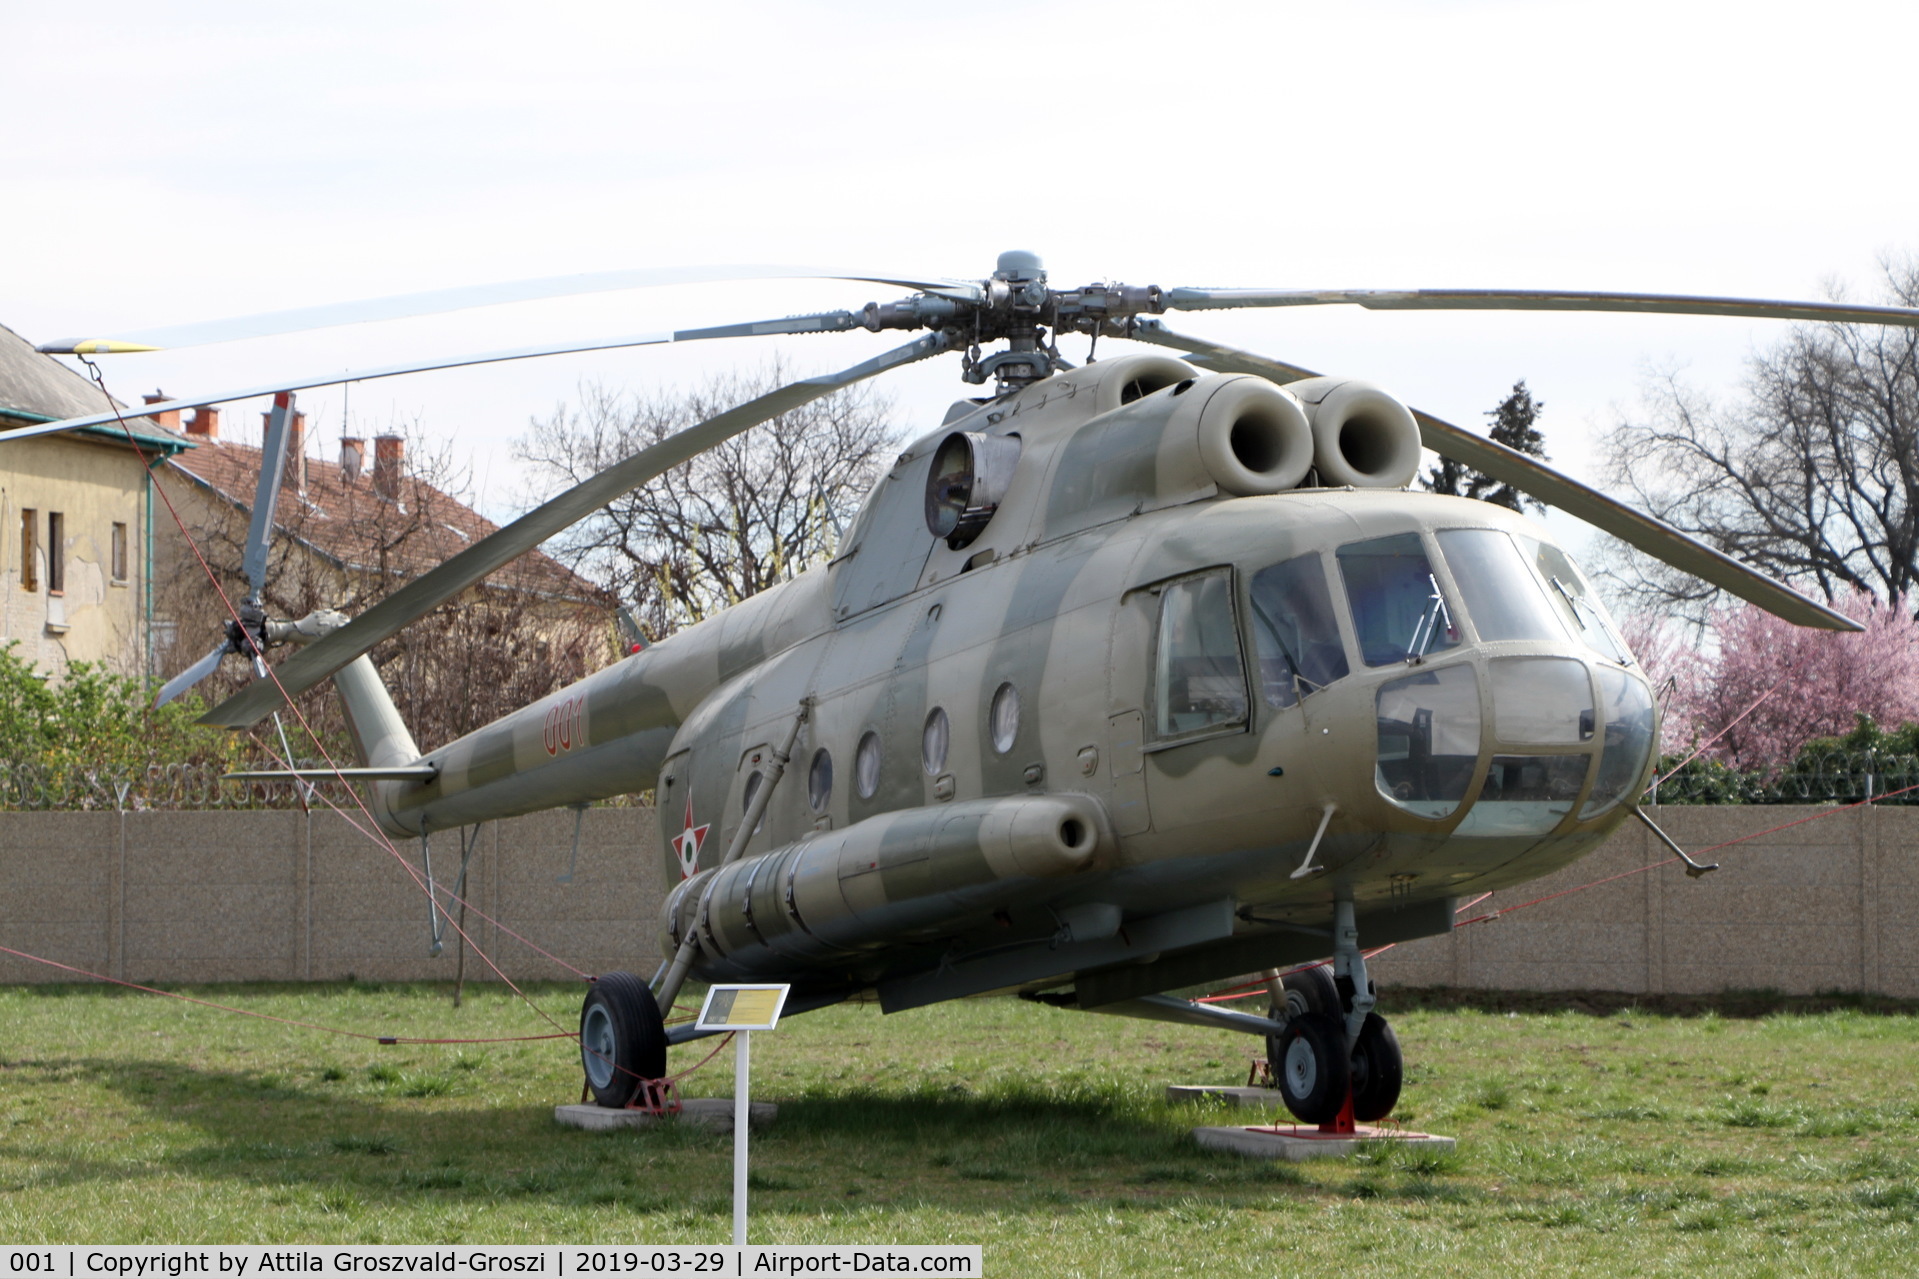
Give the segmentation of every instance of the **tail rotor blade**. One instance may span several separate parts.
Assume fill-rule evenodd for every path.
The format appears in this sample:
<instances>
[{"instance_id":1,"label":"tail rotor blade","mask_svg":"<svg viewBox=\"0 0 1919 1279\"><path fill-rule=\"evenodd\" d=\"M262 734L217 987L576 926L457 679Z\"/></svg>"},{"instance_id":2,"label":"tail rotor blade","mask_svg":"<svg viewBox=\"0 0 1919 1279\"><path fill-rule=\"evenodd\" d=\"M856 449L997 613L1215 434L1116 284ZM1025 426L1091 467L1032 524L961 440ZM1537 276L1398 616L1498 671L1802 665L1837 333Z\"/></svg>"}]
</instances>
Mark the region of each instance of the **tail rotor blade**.
<instances>
[{"instance_id":1,"label":"tail rotor blade","mask_svg":"<svg viewBox=\"0 0 1919 1279\"><path fill-rule=\"evenodd\" d=\"M225 655L231 650L229 644L223 641L221 645L163 685L157 694L153 704L156 708L170 702L216 671Z\"/></svg>"},{"instance_id":2,"label":"tail rotor blade","mask_svg":"<svg viewBox=\"0 0 1919 1279\"><path fill-rule=\"evenodd\" d=\"M262 600L277 501L284 473L294 409L294 395L289 392L279 392L275 397L264 435L260 470L243 558L243 572L255 601Z\"/></svg>"},{"instance_id":3,"label":"tail rotor blade","mask_svg":"<svg viewBox=\"0 0 1919 1279\"><path fill-rule=\"evenodd\" d=\"M759 424L860 381L948 349L948 338L936 332L845 370L788 384L659 442L567 490L386 597L350 623L302 649L276 668L274 681L260 681L208 714L201 722L235 728L248 728L279 707L287 696L298 696L415 620L614 499L712 447Z\"/></svg>"}]
</instances>

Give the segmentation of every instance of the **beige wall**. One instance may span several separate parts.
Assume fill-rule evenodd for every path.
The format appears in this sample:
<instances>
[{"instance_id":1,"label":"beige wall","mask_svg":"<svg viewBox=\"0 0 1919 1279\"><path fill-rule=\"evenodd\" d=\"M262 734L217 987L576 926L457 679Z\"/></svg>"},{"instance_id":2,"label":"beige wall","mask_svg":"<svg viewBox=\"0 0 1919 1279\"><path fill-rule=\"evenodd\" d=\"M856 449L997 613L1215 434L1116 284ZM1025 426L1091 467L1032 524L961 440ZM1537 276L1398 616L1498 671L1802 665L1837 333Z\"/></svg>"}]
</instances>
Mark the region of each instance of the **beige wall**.
<instances>
[{"instance_id":1,"label":"beige wall","mask_svg":"<svg viewBox=\"0 0 1919 1279\"><path fill-rule=\"evenodd\" d=\"M1701 856L1722 868L1695 880L1675 864L1637 874L1433 938L1395 947L1373 963L1379 983L1535 990L1581 989L1685 994L1764 989L1799 995L1838 991L1919 998L1919 857L1919 809L1886 807L1846 811L1782 806L1667 806L1648 810L1675 841L1690 851L1823 813L1819 819ZM1497 895L1461 918L1483 914L1649 865L1670 856L1642 826L1628 822L1599 852L1552 876Z\"/></svg>"},{"instance_id":2,"label":"beige wall","mask_svg":"<svg viewBox=\"0 0 1919 1279\"><path fill-rule=\"evenodd\" d=\"M144 601L142 597L145 478L141 462L129 447L82 437L53 436L8 442L0 478L0 641L17 640L17 655L57 677L71 659L99 662L126 673L141 674ZM36 511L37 589L22 589L22 511ZM115 582L111 572L111 528L115 522L128 526L126 580ZM48 556L56 551L65 561L65 595L57 601L49 596ZM61 511L65 524L62 548L47 546L47 514Z\"/></svg>"},{"instance_id":3,"label":"beige wall","mask_svg":"<svg viewBox=\"0 0 1919 1279\"><path fill-rule=\"evenodd\" d=\"M455 948L429 960L425 900L392 858L332 814L238 813L0 813L0 945L135 981L452 978ZM1633 875L1437 938L1401 945L1373 961L1380 984L1698 993L1769 988L1794 994L1849 990L1919 998L1919 857L1919 810L1888 808L1839 813L1712 854L1723 869L1696 881L1672 866ZM564 810L484 826L468 898L479 909L584 970L650 972L655 965L659 854L652 810L601 808L585 813L576 868L566 883L575 817ZM1563 872L1493 898L1467 914L1485 913L1660 861L1665 851L1632 823L1597 853ZM1669 833L1691 850L1830 810L1782 807L1667 807L1653 810ZM514 979L570 975L472 915L468 932ZM0 983L72 980L58 971L0 954ZM450 835L434 840L435 875L448 880L458 870L458 839ZM468 955L468 977L492 976ZM418 841L399 848L417 868Z\"/></svg>"},{"instance_id":4,"label":"beige wall","mask_svg":"<svg viewBox=\"0 0 1919 1279\"><path fill-rule=\"evenodd\" d=\"M444 955L430 959L426 899L394 858L331 812L266 811L207 813L0 813L0 945L114 977L141 982L453 978L456 937L448 930ZM622 968L649 973L657 963L658 849L652 810L603 808L586 812L571 882L563 882L573 850L574 815L566 810L483 826L471 870L470 905L588 973ZM512 978L565 978L572 975L469 911L467 932ZM69 973L0 953L0 984L73 980ZM457 834L433 840L435 880L450 883L460 864ZM417 871L421 845L414 841L396 846ZM485 964L468 953L468 977L492 978Z\"/></svg>"}]
</instances>

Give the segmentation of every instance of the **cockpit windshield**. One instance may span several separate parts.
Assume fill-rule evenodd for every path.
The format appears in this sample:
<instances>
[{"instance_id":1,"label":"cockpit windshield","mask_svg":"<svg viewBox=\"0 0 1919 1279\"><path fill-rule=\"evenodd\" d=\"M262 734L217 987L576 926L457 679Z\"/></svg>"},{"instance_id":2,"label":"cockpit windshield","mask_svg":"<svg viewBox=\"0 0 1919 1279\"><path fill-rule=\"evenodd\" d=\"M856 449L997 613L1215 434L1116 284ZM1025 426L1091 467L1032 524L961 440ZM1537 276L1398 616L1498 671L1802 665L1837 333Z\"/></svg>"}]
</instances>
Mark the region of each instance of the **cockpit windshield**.
<instances>
[{"instance_id":1,"label":"cockpit windshield","mask_svg":"<svg viewBox=\"0 0 1919 1279\"><path fill-rule=\"evenodd\" d=\"M1368 666L1383 666L1427 656L1456 646L1461 639L1452 607L1439 586L1418 534L1406 533L1347 544L1335 552L1346 588L1363 659Z\"/></svg>"},{"instance_id":2,"label":"cockpit windshield","mask_svg":"<svg viewBox=\"0 0 1919 1279\"><path fill-rule=\"evenodd\" d=\"M1464 601L1469 616L1482 641L1525 640L1563 641L1565 634L1548 601L1511 538L1505 532L1489 529L1450 529L1436 534L1444 557Z\"/></svg>"}]
</instances>

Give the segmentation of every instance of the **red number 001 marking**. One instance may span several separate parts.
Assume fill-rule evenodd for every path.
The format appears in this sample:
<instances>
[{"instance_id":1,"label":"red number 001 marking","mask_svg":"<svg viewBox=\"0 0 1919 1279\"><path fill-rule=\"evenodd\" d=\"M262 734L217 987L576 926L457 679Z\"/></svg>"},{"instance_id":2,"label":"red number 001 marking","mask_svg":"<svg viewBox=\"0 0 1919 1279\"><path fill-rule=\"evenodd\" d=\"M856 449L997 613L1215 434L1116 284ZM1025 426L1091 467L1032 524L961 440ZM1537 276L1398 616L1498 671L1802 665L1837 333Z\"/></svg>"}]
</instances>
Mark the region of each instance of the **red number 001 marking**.
<instances>
[{"instance_id":1,"label":"red number 001 marking","mask_svg":"<svg viewBox=\"0 0 1919 1279\"><path fill-rule=\"evenodd\" d=\"M577 697L569 697L549 707L545 713L543 737L543 743L547 753L551 756L571 749L580 736L579 723L583 700Z\"/></svg>"}]
</instances>

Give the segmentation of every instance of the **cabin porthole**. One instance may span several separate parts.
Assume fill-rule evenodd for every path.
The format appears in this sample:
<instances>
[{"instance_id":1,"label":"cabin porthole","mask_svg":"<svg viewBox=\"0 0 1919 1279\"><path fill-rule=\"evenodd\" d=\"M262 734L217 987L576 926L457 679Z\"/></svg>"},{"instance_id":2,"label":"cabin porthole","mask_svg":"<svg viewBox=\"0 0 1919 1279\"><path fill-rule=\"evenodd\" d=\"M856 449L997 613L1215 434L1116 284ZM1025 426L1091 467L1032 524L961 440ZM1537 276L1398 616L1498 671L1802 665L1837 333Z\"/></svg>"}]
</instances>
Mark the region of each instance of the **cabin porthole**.
<instances>
[{"instance_id":1,"label":"cabin porthole","mask_svg":"<svg viewBox=\"0 0 1919 1279\"><path fill-rule=\"evenodd\" d=\"M1018 734L1020 711L1020 701L1018 691L1010 681L1000 684L993 697L990 710L990 728L993 747L997 754L1004 755L1012 749Z\"/></svg>"},{"instance_id":2,"label":"cabin porthole","mask_svg":"<svg viewBox=\"0 0 1919 1279\"><path fill-rule=\"evenodd\" d=\"M943 708L935 707L926 718L922 738L922 760L924 771L930 776L937 776L944 770L950 738L950 722Z\"/></svg>"},{"instance_id":3,"label":"cabin porthole","mask_svg":"<svg viewBox=\"0 0 1919 1279\"><path fill-rule=\"evenodd\" d=\"M830 752L824 746L814 753L808 776L808 797L810 806L815 813L825 813L830 802L833 780L833 767Z\"/></svg>"},{"instance_id":4,"label":"cabin porthole","mask_svg":"<svg viewBox=\"0 0 1919 1279\"><path fill-rule=\"evenodd\" d=\"M856 750L855 773L856 790L861 799L870 800L876 794L879 782L881 758L879 737L876 732L869 730L861 739Z\"/></svg>"}]
</instances>

